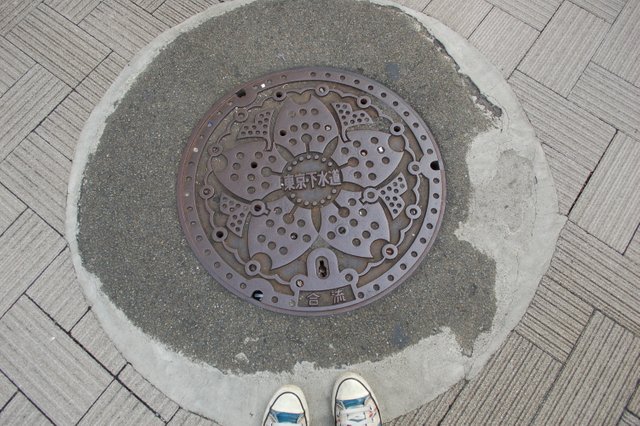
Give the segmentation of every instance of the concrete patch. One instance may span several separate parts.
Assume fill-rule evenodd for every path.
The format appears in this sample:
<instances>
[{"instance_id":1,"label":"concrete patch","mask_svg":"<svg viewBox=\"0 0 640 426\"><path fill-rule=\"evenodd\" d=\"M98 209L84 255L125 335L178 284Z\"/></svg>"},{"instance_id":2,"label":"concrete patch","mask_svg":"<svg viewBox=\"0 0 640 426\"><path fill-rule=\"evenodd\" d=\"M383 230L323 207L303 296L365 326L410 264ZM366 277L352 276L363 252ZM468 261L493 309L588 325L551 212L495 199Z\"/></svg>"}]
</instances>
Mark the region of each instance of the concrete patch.
<instances>
[{"instance_id":1,"label":"concrete patch","mask_svg":"<svg viewBox=\"0 0 640 426\"><path fill-rule=\"evenodd\" d=\"M416 14L414 20L392 8L373 6L368 2L334 2L350 10L367 11L372 28L377 19L397 19L399 32L422 34L427 27L481 92L504 112L500 119L488 119L468 98L449 108L432 108L417 88L437 93L462 78L451 79L456 70L432 75L427 81L414 78L425 66L420 57L373 57L362 72L390 86L408 100L430 125L440 145L447 166L450 201L441 237L420 271L385 300L392 309L385 311L376 303L349 316L334 317L321 324L309 322L301 328L300 342L292 342L293 351L283 350L277 359L266 348L291 327L292 320L245 305L220 289L204 274L184 243L179 251L166 246L166 253L157 248L180 237L173 206L162 202L173 198L173 188L159 185L156 202L135 204L121 218L83 196L83 179L91 178L84 187L94 191L96 182L110 182L95 200L117 200L132 180L119 182L115 166L108 176L109 167L144 144L131 148L117 142L124 135L111 130L142 113L127 99L146 99L148 104L173 109L173 115L198 118L213 101L235 84L277 68L309 64L309 53L284 48L292 57L269 54L256 67L254 54L235 62L236 67L219 74L221 82L190 104L175 102L161 90L148 90L185 64L188 55L170 61L166 52L189 36L175 40L182 33L211 30L207 20L231 12L242 23L256 13L266 16L275 10L298 22L305 17L286 1L272 1L237 9L248 1L220 4L159 37L124 71L91 116L81 136L70 183L67 216L67 233L79 279L102 325L126 358L151 382L184 407L226 424L256 424L273 389L286 382L298 383L307 391L314 419L324 421L330 416L328 400L332 382L344 367L363 373L375 387L387 419L407 412L479 370L523 314L550 259L563 218L558 215L555 193L541 148L514 97L500 73L460 37L432 19ZM204 318L213 311L238 312L247 325L266 323L265 330L279 330L262 341L262 330L243 332L233 344L199 338L225 324L188 322L194 311ZM141 152L156 156L134 176L139 184L168 176L184 142ZM130 225L150 230L139 238L155 244L152 252L105 260L99 246L117 254L131 238ZM169 273L130 278L126 272L165 253L180 261ZM355 69L362 64L332 43L313 52L336 62L324 64ZM363 343L364 349L350 347L345 325L358 322L374 328L376 340ZM166 131L188 135L195 122L183 121L165 129L159 116L148 139L161 140ZM464 271L463 277L448 277L461 287L421 293L419 289L434 280ZM311 8L330 9L324 2L296 2L296 7L314 17ZM169 289L151 287L168 276L180 278L180 270L185 278ZM113 239L97 224L109 220L113 234L123 233L123 240ZM413 298L413 310L396 309L407 299ZM248 39L248 45L259 43L263 52L269 50L270 43ZM136 303L156 307L152 313L136 308ZM303 333L325 329L330 331L320 337ZM411 47L408 37L395 43L404 48ZM211 55L223 69L230 63ZM102 162L104 175L92 174ZM473 92L456 85L457 94ZM406 317L396 317L394 311L406 312ZM203 51L211 51L211 44L204 43ZM449 268L438 268L450 258ZM219 352L208 349L224 345ZM155 222L155 229L143 221ZM332 22L340 17L328 15ZM176 312L175 307L191 311Z\"/></svg>"}]
</instances>

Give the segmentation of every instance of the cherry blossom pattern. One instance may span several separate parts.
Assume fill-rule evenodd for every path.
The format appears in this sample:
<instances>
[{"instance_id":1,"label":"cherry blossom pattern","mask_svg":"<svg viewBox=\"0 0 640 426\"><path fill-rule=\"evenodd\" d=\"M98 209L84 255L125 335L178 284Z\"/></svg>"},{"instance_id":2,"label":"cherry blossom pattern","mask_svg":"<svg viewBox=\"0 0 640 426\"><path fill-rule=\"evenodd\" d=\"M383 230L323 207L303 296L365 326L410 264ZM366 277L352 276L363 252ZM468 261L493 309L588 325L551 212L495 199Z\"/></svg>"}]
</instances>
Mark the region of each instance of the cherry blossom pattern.
<instances>
[{"instance_id":1,"label":"cherry blossom pattern","mask_svg":"<svg viewBox=\"0 0 640 426\"><path fill-rule=\"evenodd\" d=\"M231 196L225 194L221 212L228 215L227 229L239 236L247 232L248 256L267 255L272 271L293 262L317 244L320 239L337 251L367 259L379 258L382 254L372 252L376 241L383 240L374 247L385 247L391 237L385 208L393 219L405 208L401 196L408 190L403 174L397 171L404 151L391 143L392 139L404 141L402 125L394 124L388 132L369 129L372 118L363 110L371 103L365 96L355 102L360 108L355 110L346 102L332 103L331 110L318 98L326 93L319 92L300 103L291 97L282 100L282 106L276 113L270 111L243 112L242 118L247 120L237 136L237 144L221 153L225 160L225 168L212 171ZM391 182L379 187L396 173Z\"/></svg>"}]
</instances>

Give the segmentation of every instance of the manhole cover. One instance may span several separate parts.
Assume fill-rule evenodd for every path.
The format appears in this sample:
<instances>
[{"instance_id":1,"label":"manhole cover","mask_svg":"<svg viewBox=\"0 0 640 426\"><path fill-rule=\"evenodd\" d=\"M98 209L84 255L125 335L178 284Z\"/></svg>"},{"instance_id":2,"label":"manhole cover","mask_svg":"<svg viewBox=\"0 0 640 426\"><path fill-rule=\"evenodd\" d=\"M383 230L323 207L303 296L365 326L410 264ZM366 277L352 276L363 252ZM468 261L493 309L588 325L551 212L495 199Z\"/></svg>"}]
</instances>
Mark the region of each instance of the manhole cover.
<instances>
[{"instance_id":1,"label":"manhole cover","mask_svg":"<svg viewBox=\"0 0 640 426\"><path fill-rule=\"evenodd\" d=\"M178 176L178 204L180 220L189 243L206 270L219 282L235 294L265 308L294 314L319 315L354 309L381 297L408 277L426 255L437 234L445 203L445 177L440 153L427 126L414 110L395 93L379 83L352 72L323 68L306 68L278 72L246 84L219 100L194 129L182 159Z\"/></svg>"}]
</instances>

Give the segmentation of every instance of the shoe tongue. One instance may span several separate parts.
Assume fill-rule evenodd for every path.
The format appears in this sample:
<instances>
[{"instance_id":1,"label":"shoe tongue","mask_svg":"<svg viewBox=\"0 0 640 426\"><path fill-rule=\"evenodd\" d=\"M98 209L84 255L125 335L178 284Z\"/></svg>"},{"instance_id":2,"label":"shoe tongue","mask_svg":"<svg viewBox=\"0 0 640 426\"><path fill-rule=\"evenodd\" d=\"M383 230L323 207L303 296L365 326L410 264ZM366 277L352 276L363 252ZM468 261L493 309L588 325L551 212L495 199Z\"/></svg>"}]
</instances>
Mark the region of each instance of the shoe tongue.
<instances>
[{"instance_id":1,"label":"shoe tongue","mask_svg":"<svg viewBox=\"0 0 640 426\"><path fill-rule=\"evenodd\" d=\"M353 408L360 406L364 406L366 400L366 396L362 398L353 399L349 400L344 400L342 401L343 405L346 409Z\"/></svg>"},{"instance_id":2,"label":"shoe tongue","mask_svg":"<svg viewBox=\"0 0 640 426\"><path fill-rule=\"evenodd\" d=\"M291 413L282 412L278 412L274 414L276 418L278 423L284 423L297 424L301 414Z\"/></svg>"}]
</instances>

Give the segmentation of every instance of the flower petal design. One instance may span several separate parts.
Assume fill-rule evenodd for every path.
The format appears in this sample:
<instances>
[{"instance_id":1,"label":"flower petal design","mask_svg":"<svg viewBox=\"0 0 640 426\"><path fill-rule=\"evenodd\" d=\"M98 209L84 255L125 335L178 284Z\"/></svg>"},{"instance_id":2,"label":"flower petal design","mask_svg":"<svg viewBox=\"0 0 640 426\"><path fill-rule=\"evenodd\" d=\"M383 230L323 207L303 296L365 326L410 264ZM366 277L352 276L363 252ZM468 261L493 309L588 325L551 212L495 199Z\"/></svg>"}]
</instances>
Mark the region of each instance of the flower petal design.
<instances>
[{"instance_id":1,"label":"flower petal design","mask_svg":"<svg viewBox=\"0 0 640 426\"><path fill-rule=\"evenodd\" d=\"M227 218L226 225L229 230L240 237L242 237L245 222L249 215L249 210L250 206L248 204L242 203L232 198L225 194L222 194L220 200L220 211L228 216Z\"/></svg>"},{"instance_id":2,"label":"flower petal design","mask_svg":"<svg viewBox=\"0 0 640 426\"><path fill-rule=\"evenodd\" d=\"M213 172L219 181L233 194L250 201L259 200L273 192L280 189L280 175L275 173L280 173L286 165L286 161L277 150L265 151L267 141L259 140L257 141L240 143L232 148L224 151L222 155L226 158L227 163L224 169Z\"/></svg>"},{"instance_id":3,"label":"flower petal design","mask_svg":"<svg viewBox=\"0 0 640 426\"><path fill-rule=\"evenodd\" d=\"M311 96L310 100L302 104L298 104L290 98L284 101L284 104L280 110L274 126L274 139L275 143L285 148L295 156L309 151L323 153L327 144L338 136L338 126L330 110L315 96Z\"/></svg>"},{"instance_id":4,"label":"flower petal design","mask_svg":"<svg viewBox=\"0 0 640 426\"><path fill-rule=\"evenodd\" d=\"M246 123L241 126L236 139L257 138L261 138L268 140L271 130L273 110L267 110L265 111L259 111L254 114L252 121ZM240 114L236 111L236 118Z\"/></svg>"},{"instance_id":5,"label":"flower petal design","mask_svg":"<svg viewBox=\"0 0 640 426\"><path fill-rule=\"evenodd\" d=\"M393 138L401 137L378 131L368 130L356 130L348 132L350 140L340 144L332 156L333 160L340 165L345 165L342 169L343 181L355 183L363 187L377 186L386 180L394 172L401 160L404 153L392 149L389 142Z\"/></svg>"},{"instance_id":6,"label":"flower petal design","mask_svg":"<svg viewBox=\"0 0 640 426\"><path fill-rule=\"evenodd\" d=\"M348 254L369 258L374 257L371 251L371 246L374 241L381 239L387 241L391 238L388 222L382 205L378 203L368 205L366 209L361 201L361 193L343 190L336 197L335 203L322 207L322 221L320 233L323 239L333 247Z\"/></svg>"},{"instance_id":7,"label":"flower petal design","mask_svg":"<svg viewBox=\"0 0 640 426\"><path fill-rule=\"evenodd\" d=\"M312 246L318 236L312 220L311 210L297 207L287 198L283 197L273 202L267 203L269 214L251 217L248 232L249 253L251 257L259 253L265 253L271 260L271 269L275 269L285 265L296 259Z\"/></svg>"},{"instance_id":8,"label":"flower petal design","mask_svg":"<svg viewBox=\"0 0 640 426\"><path fill-rule=\"evenodd\" d=\"M367 124L371 124L372 122L371 116L364 110L359 110L353 111L352 106L346 102L344 103L333 103L332 105L339 118L340 118L341 124L342 135L345 140L347 139L347 132L351 127L360 126Z\"/></svg>"},{"instance_id":9,"label":"flower petal design","mask_svg":"<svg viewBox=\"0 0 640 426\"><path fill-rule=\"evenodd\" d=\"M363 198L366 203L373 203L381 200L386 206L393 219L395 219L404 211L405 203L402 196L408 189L404 175L398 174L389 184L382 188L367 188L364 192L364 197Z\"/></svg>"}]
</instances>

